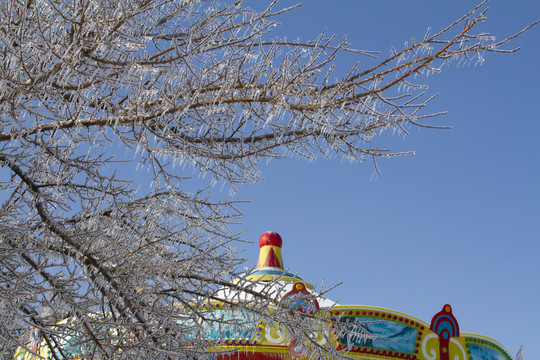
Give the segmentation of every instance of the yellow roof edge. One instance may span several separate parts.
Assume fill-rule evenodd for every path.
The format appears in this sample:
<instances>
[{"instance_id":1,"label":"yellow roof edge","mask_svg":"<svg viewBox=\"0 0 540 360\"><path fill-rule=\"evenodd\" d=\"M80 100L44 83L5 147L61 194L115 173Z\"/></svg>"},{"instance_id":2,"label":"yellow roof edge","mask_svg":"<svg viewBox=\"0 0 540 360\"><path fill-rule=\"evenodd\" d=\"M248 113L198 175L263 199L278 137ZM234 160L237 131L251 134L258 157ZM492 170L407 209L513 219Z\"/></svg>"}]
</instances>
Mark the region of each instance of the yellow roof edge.
<instances>
[{"instance_id":1,"label":"yellow roof edge","mask_svg":"<svg viewBox=\"0 0 540 360\"><path fill-rule=\"evenodd\" d=\"M366 305L337 305L332 307L332 309L339 310L359 309L359 308L363 310L366 309L371 309L385 312L407 317L407 318L412 319L427 326L428 327L430 327L430 324L423 320L417 318L411 315L391 309L381 307Z\"/></svg>"}]
</instances>

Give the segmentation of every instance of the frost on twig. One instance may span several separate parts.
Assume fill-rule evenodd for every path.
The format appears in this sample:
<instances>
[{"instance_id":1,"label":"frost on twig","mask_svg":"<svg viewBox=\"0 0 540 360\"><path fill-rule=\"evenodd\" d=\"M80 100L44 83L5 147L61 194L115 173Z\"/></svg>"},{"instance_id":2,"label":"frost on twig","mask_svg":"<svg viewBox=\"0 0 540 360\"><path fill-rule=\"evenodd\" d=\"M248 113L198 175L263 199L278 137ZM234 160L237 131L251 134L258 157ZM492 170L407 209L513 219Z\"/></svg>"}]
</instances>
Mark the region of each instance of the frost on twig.
<instances>
[{"instance_id":1,"label":"frost on twig","mask_svg":"<svg viewBox=\"0 0 540 360\"><path fill-rule=\"evenodd\" d=\"M354 161L403 154L378 147L376 136L387 130L406 131L411 126L431 126L430 120L439 114L425 110L432 97L418 80L452 63L483 61L485 52L506 52L502 46L513 37L499 41L474 29L484 18L484 3L448 27L405 46L367 68L355 66L339 75L334 67L341 54L372 57L374 53L354 50L349 43L323 33L311 42L287 41L272 34L280 14L293 9L279 9L275 1L259 12L239 2L120 0L116 1L10 0L0 2L0 202L0 343L26 346L27 330L33 326L59 359L63 356L60 345L68 336L105 359L121 352L128 358L157 358L206 355L207 345L196 333L201 321L220 322L220 318L206 318L193 299L212 300L235 276L242 263L233 247L239 236L228 229L240 220L239 204L227 197L213 195L211 186L194 187L186 175L195 173L199 182L207 174L211 181L233 185L260 179L260 164L269 159L293 155L310 159L322 156L341 156ZM265 294L254 294L254 303L239 305L271 318L262 305L269 301ZM296 316L279 319L309 338L309 330ZM184 321L186 316L175 309L190 309L198 321ZM58 323L59 319L77 319L72 323Z\"/></svg>"}]
</instances>

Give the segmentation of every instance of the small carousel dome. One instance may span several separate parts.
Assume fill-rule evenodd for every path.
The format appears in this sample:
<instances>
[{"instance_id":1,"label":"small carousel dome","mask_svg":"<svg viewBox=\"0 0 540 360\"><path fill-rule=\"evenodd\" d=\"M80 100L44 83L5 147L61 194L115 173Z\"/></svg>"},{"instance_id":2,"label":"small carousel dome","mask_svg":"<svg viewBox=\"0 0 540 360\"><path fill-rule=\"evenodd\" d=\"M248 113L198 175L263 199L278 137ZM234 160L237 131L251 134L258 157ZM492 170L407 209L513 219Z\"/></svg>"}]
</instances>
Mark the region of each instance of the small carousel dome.
<instances>
[{"instance_id":1,"label":"small carousel dome","mask_svg":"<svg viewBox=\"0 0 540 360\"><path fill-rule=\"evenodd\" d=\"M249 274L246 279L251 281L266 282L278 280L285 282L298 281L304 282L308 288L313 290L314 286L308 283L301 277L298 274L294 274L285 270L283 264L283 260L281 250L283 242L281 237L277 232L269 231L265 231L259 239L259 243L260 251L256 270Z\"/></svg>"}]
</instances>

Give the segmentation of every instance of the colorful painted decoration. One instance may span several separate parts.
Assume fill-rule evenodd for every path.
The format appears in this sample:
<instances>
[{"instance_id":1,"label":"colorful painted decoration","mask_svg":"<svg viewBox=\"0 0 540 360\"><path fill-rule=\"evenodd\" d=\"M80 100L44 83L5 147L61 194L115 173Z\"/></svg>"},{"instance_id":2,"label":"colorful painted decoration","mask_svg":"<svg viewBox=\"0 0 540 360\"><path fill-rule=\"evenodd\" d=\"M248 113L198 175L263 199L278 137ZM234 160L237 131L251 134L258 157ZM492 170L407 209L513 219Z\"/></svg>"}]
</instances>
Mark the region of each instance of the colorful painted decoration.
<instances>
[{"instance_id":1,"label":"colorful painted decoration","mask_svg":"<svg viewBox=\"0 0 540 360\"><path fill-rule=\"evenodd\" d=\"M317 299L307 290L307 286L303 282L299 281L294 283L292 289L283 296L280 302L283 305L288 308L293 309L301 313L313 315L319 311L319 304ZM305 355L306 351L302 344L295 338L293 338L287 347L289 354L295 358L299 358Z\"/></svg>"},{"instance_id":2,"label":"colorful painted decoration","mask_svg":"<svg viewBox=\"0 0 540 360\"><path fill-rule=\"evenodd\" d=\"M449 348L450 338L459 337L459 326L457 321L453 315L452 310L450 305L447 304L443 306L443 309L432 318L430 329L436 333L439 337L440 347L439 354L441 360L449 360Z\"/></svg>"}]
</instances>

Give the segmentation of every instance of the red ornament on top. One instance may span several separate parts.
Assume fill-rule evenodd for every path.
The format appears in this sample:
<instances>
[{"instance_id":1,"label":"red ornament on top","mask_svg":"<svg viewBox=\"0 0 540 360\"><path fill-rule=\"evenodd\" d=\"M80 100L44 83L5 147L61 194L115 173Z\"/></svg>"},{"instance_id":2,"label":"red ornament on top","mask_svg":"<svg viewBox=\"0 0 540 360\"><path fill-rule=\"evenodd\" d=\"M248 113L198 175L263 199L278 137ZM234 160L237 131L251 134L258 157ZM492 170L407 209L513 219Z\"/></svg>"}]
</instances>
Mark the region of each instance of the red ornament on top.
<instances>
[{"instance_id":1,"label":"red ornament on top","mask_svg":"<svg viewBox=\"0 0 540 360\"><path fill-rule=\"evenodd\" d=\"M257 264L257 268L266 268L266 267L283 269L283 262L281 252L282 240L279 234L271 231L267 231L260 236L259 243L260 251L259 255L259 259Z\"/></svg>"},{"instance_id":2,"label":"red ornament on top","mask_svg":"<svg viewBox=\"0 0 540 360\"><path fill-rule=\"evenodd\" d=\"M282 247L282 240L281 236L277 233L272 231L265 231L261 236L259 240L259 247L262 248L262 247L267 245L276 246L280 248Z\"/></svg>"}]
</instances>

